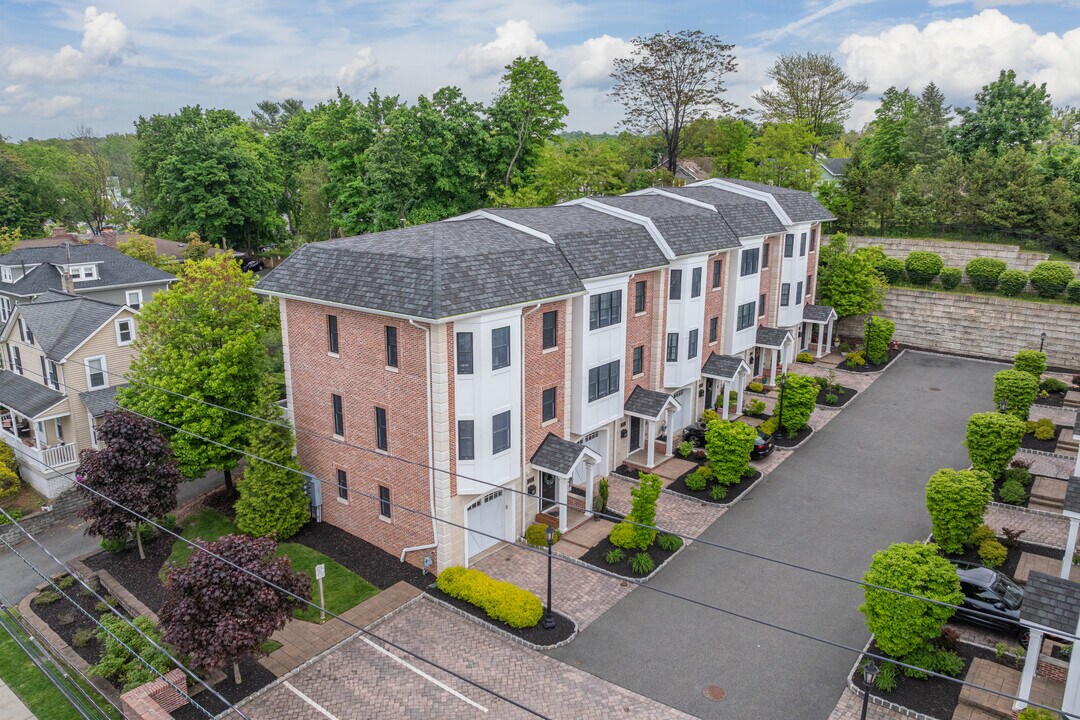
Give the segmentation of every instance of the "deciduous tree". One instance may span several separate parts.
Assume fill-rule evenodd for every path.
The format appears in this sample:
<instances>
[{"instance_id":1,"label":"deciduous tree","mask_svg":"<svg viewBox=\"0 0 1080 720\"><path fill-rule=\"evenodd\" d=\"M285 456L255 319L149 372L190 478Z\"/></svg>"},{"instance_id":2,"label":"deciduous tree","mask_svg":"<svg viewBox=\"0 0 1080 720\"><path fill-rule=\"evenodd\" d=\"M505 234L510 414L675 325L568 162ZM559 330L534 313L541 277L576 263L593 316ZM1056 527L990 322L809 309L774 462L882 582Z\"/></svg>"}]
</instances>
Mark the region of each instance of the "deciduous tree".
<instances>
[{"instance_id":1,"label":"deciduous tree","mask_svg":"<svg viewBox=\"0 0 1080 720\"><path fill-rule=\"evenodd\" d=\"M503 184L509 186L522 158L532 154L565 125L563 120L569 112L564 104L559 75L537 56L519 57L507 66L501 79L499 92L490 111L492 122L505 139L500 145L499 154L504 160Z\"/></svg>"},{"instance_id":2,"label":"deciduous tree","mask_svg":"<svg viewBox=\"0 0 1080 720\"><path fill-rule=\"evenodd\" d=\"M846 233L835 233L821 248L817 292L819 301L834 308L840 317L876 312L883 307L886 287L885 278L878 269L879 261L885 256L880 248L868 248L848 249Z\"/></svg>"},{"instance_id":3,"label":"deciduous tree","mask_svg":"<svg viewBox=\"0 0 1080 720\"><path fill-rule=\"evenodd\" d=\"M1026 81L1018 84L1015 70L1002 70L997 80L982 87L975 97L975 108L961 108L956 111L961 119L953 137L953 145L962 156L969 157L980 147L993 155L1001 154L1011 147L1018 146L1030 151L1040 142L1048 138L1053 128L1053 107L1044 83L1039 85Z\"/></svg>"}]
</instances>

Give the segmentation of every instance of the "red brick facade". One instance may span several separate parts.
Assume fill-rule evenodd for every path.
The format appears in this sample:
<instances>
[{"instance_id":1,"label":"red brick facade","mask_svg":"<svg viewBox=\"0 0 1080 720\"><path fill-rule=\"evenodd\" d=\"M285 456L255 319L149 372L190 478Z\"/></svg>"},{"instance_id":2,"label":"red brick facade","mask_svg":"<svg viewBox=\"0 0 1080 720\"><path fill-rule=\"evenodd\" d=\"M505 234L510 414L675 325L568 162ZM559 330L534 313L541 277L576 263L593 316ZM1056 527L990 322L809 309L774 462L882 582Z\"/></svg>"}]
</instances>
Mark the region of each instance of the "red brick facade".
<instances>
[{"instance_id":1,"label":"red brick facade","mask_svg":"<svg viewBox=\"0 0 1080 720\"><path fill-rule=\"evenodd\" d=\"M722 355L722 343L724 335L724 298L727 287L727 281L726 274L728 270L727 263L736 261L737 254L730 253L709 259L706 269L706 275L707 279L704 303L704 321L701 333L703 350L700 354L702 367L714 351ZM710 328L713 317L717 319L717 332L715 342L711 342ZM714 287L714 280L717 260L721 262L720 275L720 287Z\"/></svg>"},{"instance_id":2,"label":"red brick facade","mask_svg":"<svg viewBox=\"0 0 1080 720\"><path fill-rule=\"evenodd\" d=\"M649 389L655 389L650 384L653 362L653 329L655 321L655 297L660 271L638 274L629 281L627 294L628 298L625 308L626 330L626 354L624 360L624 399L629 397L633 390L639 385ZM638 282L645 282L645 310L640 313L635 312L636 287ZM633 369L634 347L643 347L642 354L642 372L635 376Z\"/></svg>"},{"instance_id":3,"label":"red brick facade","mask_svg":"<svg viewBox=\"0 0 1080 720\"><path fill-rule=\"evenodd\" d=\"M524 458L527 463L549 432L564 438L564 413L566 378L566 339L567 319L570 301L557 301L526 310L527 315L524 319L524 352L525 370L523 422L526 442L524 450ZM556 329L556 347L548 349L543 349L543 319L545 312L557 312ZM542 412L543 390L555 387L555 419L544 423Z\"/></svg>"},{"instance_id":4,"label":"red brick facade","mask_svg":"<svg viewBox=\"0 0 1080 720\"><path fill-rule=\"evenodd\" d=\"M777 326L779 302L779 289L784 246L782 235L766 237L763 245L769 247L769 265L761 269L759 281L759 295L766 294L766 305L764 317L759 315L757 323L772 327Z\"/></svg>"},{"instance_id":5,"label":"red brick facade","mask_svg":"<svg viewBox=\"0 0 1080 720\"><path fill-rule=\"evenodd\" d=\"M391 502L426 512L430 505L429 470L378 454L376 447L375 407L387 410L387 452L421 464L428 464L426 336L424 330L403 320L288 299L286 310L294 425L318 434L297 433L298 458L302 466L323 481L323 519L397 555L406 547L433 542L431 520L392 506L390 521L381 518L378 486L389 487ZM343 397L344 440L366 449L353 448L333 439L334 429L332 393ZM398 371L386 369L386 326L397 328ZM337 358L327 352L327 314L338 316L339 350ZM338 499L338 469L347 472L348 500ZM414 554L407 559L419 565L421 558Z\"/></svg>"}]
</instances>

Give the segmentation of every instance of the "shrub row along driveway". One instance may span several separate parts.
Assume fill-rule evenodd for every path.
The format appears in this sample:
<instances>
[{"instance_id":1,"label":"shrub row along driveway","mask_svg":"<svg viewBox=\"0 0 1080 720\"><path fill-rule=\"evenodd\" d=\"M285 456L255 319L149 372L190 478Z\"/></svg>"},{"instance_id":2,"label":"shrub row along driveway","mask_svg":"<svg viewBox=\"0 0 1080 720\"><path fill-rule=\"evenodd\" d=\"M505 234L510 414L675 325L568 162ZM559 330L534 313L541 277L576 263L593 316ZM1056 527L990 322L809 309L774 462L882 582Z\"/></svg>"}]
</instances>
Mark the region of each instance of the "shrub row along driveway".
<instances>
[{"instance_id":1,"label":"shrub row along driveway","mask_svg":"<svg viewBox=\"0 0 1080 720\"><path fill-rule=\"evenodd\" d=\"M968 415L990 409L995 365L910 352L897 360L855 403L841 413L701 536L705 540L854 578L861 578L874 552L894 542L922 539L930 532L923 495L927 478L940 467L967 467L967 457L961 444ZM641 588L627 596L555 655L568 663L671 706L703 718L803 718L817 720L827 718L843 688L845 676L855 659L853 654ZM868 635L857 607L863 598L860 587L695 543L666 567L651 586L850 646L862 647ZM722 686L727 696L719 702L704 698L702 690L708 685Z\"/></svg>"}]
</instances>

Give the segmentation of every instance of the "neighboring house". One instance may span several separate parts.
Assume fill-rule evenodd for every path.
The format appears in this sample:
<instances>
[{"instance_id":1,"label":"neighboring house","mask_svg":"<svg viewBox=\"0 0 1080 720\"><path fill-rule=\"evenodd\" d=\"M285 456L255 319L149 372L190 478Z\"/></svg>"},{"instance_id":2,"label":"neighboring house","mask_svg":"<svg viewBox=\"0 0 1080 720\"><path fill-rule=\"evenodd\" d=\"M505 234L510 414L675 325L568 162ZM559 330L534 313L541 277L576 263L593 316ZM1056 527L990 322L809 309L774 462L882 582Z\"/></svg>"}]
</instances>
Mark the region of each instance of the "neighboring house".
<instances>
[{"instance_id":1,"label":"neighboring house","mask_svg":"<svg viewBox=\"0 0 1080 720\"><path fill-rule=\"evenodd\" d=\"M92 244L62 243L54 246L18 248L0 258L0 323L8 320L16 303L29 301L50 290L70 293L136 309L149 300L155 292L164 290L175 280L174 276L108 247Z\"/></svg>"},{"instance_id":2,"label":"neighboring house","mask_svg":"<svg viewBox=\"0 0 1080 720\"><path fill-rule=\"evenodd\" d=\"M33 301L17 304L0 334L0 348L4 367L0 374L0 437L17 451L22 479L50 499L70 485L70 480L62 474L75 471L80 450L97 446L95 423L102 413L115 407L115 393L130 365L137 328L137 312L129 307L47 289Z\"/></svg>"},{"instance_id":3,"label":"neighboring house","mask_svg":"<svg viewBox=\"0 0 1080 720\"><path fill-rule=\"evenodd\" d=\"M117 250L117 244L131 239L134 235L127 233L119 233L107 228L102 234L78 237L66 232L63 228L56 228L52 237L21 240L16 246L16 249L54 247L65 243L102 245ZM184 260L183 254L189 243L148 236L154 242L158 254L180 261ZM215 256L225 254L235 257L242 257L242 252L212 247L208 251L208 256Z\"/></svg>"},{"instance_id":4,"label":"neighboring house","mask_svg":"<svg viewBox=\"0 0 1080 720\"><path fill-rule=\"evenodd\" d=\"M819 182L838 182L842 180L846 172L847 166L851 163L851 158L828 158L819 156L817 161L820 168Z\"/></svg>"},{"instance_id":5,"label":"neighboring house","mask_svg":"<svg viewBox=\"0 0 1080 720\"><path fill-rule=\"evenodd\" d=\"M836 316L831 308L813 305L820 223L833 218L810 194L742 181L711 179L676 188L653 188L618 197L581 198L555 207L483 210L431 224L305 245L262 280L255 291L279 299L289 411L298 432L298 456L305 469L332 485L323 488L322 518L418 565L431 555L438 569L469 562L500 541L517 538L536 520L567 529L590 514L596 481L624 462L647 470L669 456L680 430L732 390L740 395L753 374L772 378L817 338L827 339ZM433 513L442 523L395 508L395 503Z\"/></svg>"}]
</instances>

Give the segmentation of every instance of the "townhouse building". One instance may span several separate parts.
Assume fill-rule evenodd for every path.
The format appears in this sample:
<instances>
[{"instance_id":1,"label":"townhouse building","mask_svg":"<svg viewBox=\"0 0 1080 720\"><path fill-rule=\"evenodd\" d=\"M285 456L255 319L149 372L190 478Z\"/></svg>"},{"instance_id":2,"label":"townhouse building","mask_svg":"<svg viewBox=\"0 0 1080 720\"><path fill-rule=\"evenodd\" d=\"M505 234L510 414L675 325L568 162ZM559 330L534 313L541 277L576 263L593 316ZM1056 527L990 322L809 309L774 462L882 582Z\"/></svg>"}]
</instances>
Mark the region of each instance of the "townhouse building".
<instances>
[{"instance_id":1,"label":"townhouse building","mask_svg":"<svg viewBox=\"0 0 1080 720\"><path fill-rule=\"evenodd\" d=\"M833 310L813 304L821 223L833 218L810 194L735 180L708 179L679 188L652 188L622 196L583 198L552 207L482 210L432 224L305 245L259 283L256 290L279 301L290 413L298 432L298 456L305 469L332 486L322 494L321 517L418 566L466 564L501 541L511 541L537 520L566 529L589 516L597 480L625 462L647 470L669 456L682 428L715 404L726 418L730 393L742 408L744 387L755 376L771 383L801 349L822 354L831 342Z\"/></svg>"},{"instance_id":2,"label":"townhouse building","mask_svg":"<svg viewBox=\"0 0 1080 720\"><path fill-rule=\"evenodd\" d=\"M4 366L0 373L0 438L15 449L22 480L50 499L71 485L67 475L76 470L81 450L97 447L96 425L102 414L115 408L115 395L133 355L132 345L136 337L138 312L130 307L54 290L45 290L32 301L16 304L0 335L0 350Z\"/></svg>"}]
</instances>

